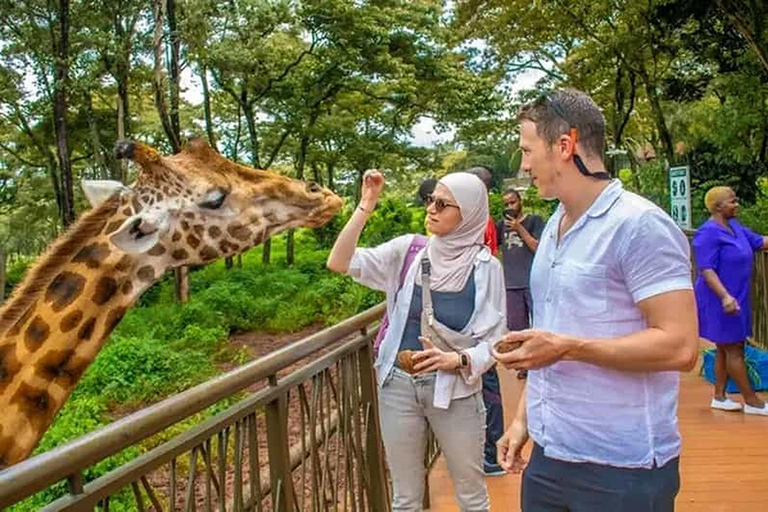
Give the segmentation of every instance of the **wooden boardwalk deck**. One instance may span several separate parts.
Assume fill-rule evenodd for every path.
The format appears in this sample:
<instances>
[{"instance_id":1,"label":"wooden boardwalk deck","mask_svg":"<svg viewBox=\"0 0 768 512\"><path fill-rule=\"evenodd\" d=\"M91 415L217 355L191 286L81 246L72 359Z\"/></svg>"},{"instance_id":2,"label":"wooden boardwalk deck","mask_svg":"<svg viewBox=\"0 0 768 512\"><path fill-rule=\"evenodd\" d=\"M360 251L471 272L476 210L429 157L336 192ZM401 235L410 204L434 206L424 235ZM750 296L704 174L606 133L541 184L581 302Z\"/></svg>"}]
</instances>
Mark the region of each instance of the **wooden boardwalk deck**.
<instances>
[{"instance_id":1,"label":"wooden boardwalk deck","mask_svg":"<svg viewBox=\"0 0 768 512\"><path fill-rule=\"evenodd\" d=\"M713 411L709 407L713 387L698 374L700 363L694 371L682 376L679 412L680 427L683 438L683 451L681 459L681 488L676 504L676 512L764 512L768 510L768 417L747 416L740 412ZM487 479L493 512L519 511L520 475L506 475ZM440 458L430 476L430 493L433 512L458 512L460 508L454 503L453 490L444 459ZM499 371L507 424L511 421L522 385L511 372ZM762 397L768 399L768 394L763 393Z\"/></svg>"}]
</instances>

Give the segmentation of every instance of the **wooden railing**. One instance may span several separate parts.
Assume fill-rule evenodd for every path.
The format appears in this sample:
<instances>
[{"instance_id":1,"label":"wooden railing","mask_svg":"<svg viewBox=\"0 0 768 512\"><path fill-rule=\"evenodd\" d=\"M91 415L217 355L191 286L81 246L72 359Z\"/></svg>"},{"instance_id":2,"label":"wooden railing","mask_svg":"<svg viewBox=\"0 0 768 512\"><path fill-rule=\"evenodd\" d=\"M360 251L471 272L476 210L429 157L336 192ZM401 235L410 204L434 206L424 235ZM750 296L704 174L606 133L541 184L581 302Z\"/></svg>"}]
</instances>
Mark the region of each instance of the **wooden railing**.
<instances>
[{"instance_id":1,"label":"wooden railing","mask_svg":"<svg viewBox=\"0 0 768 512\"><path fill-rule=\"evenodd\" d=\"M47 505L43 510L108 510L116 494L121 493L122 506L130 499L129 510L180 510L361 511L389 511L389 487L380 435L371 342L375 333L371 331L384 312L383 303L344 322L280 349L228 373L130 415L70 443L24 461L0 472L0 510L64 480L70 485L68 494ZM227 409L174 436L135 459L87 483L84 478L96 465L127 447L141 443L211 406L229 400L245 389L250 393Z\"/></svg>"}]
</instances>

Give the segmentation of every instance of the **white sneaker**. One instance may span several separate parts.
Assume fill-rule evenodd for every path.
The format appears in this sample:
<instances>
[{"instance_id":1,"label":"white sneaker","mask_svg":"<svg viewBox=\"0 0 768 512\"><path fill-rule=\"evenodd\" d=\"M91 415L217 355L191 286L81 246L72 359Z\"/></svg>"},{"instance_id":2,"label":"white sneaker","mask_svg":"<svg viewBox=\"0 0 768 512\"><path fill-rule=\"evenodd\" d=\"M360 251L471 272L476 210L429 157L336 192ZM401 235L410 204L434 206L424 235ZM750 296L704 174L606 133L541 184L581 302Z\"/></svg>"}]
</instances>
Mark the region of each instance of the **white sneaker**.
<instances>
[{"instance_id":1,"label":"white sneaker","mask_svg":"<svg viewBox=\"0 0 768 512\"><path fill-rule=\"evenodd\" d=\"M720 400L713 398L710 405L711 408L716 409L728 411L737 411L742 409L742 405L739 403L734 401L727 397L723 400ZM766 409L766 413L768 414L768 409Z\"/></svg>"},{"instance_id":2,"label":"white sneaker","mask_svg":"<svg viewBox=\"0 0 768 512\"><path fill-rule=\"evenodd\" d=\"M754 407L749 405L745 403L744 406L744 413L747 414L761 415L768 416L768 403L765 403L762 408Z\"/></svg>"}]
</instances>

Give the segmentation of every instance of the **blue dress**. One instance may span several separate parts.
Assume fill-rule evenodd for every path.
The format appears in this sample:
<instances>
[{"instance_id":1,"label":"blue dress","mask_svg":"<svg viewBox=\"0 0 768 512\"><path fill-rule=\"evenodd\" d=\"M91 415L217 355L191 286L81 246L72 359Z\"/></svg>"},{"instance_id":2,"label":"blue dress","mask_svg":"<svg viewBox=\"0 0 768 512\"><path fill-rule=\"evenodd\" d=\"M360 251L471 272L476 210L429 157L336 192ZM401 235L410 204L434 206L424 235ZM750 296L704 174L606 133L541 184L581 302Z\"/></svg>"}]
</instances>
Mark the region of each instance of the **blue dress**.
<instances>
[{"instance_id":1,"label":"blue dress","mask_svg":"<svg viewBox=\"0 0 768 512\"><path fill-rule=\"evenodd\" d=\"M754 253L763 247L763 237L732 219L728 221L732 232L720 224L710 219L700 226L693 238L694 255L698 269L698 276L694 287L698 313L700 336L716 343L742 343L752 334L751 305L750 296L754 257ZM709 287L700 272L706 269L710 269L715 271L726 289L738 302L741 310L738 314L733 315L724 313L721 300Z\"/></svg>"}]
</instances>

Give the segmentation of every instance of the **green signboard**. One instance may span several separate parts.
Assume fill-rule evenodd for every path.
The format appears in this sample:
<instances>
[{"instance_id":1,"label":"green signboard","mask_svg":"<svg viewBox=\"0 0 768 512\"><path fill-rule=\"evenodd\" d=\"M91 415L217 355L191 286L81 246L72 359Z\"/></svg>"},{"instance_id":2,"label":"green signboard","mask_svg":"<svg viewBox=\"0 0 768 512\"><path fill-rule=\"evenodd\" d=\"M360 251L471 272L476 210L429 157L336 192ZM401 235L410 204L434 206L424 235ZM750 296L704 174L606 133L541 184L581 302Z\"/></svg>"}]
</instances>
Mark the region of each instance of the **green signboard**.
<instances>
[{"instance_id":1,"label":"green signboard","mask_svg":"<svg viewBox=\"0 0 768 512\"><path fill-rule=\"evenodd\" d=\"M670 206L670 215L682 229L692 229L691 216L690 170L688 166L674 167L669 169L669 178L671 205Z\"/></svg>"}]
</instances>

